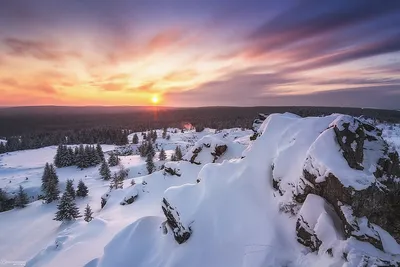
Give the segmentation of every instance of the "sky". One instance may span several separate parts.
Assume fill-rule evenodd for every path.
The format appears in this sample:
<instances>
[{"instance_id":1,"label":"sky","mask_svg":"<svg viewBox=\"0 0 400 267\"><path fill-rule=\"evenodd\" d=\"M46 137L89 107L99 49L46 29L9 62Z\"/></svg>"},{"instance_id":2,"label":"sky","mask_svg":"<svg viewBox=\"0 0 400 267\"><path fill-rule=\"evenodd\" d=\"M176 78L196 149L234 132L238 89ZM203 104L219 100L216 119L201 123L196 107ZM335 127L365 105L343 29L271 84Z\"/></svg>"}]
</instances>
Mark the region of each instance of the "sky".
<instances>
[{"instance_id":1,"label":"sky","mask_svg":"<svg viewBox=\"0 0 400 267\"><path fill-rule=\"evenodd\" d=\"M272 105L328 106L346 106L400 109L400 1L354 0L270 0L266 1L244 0L37 0L6 0L0 2L0 106L69 105L79 106L96 105L150 105L155 97L162 106L249 106Z\"/></svg>"}]
</instances>

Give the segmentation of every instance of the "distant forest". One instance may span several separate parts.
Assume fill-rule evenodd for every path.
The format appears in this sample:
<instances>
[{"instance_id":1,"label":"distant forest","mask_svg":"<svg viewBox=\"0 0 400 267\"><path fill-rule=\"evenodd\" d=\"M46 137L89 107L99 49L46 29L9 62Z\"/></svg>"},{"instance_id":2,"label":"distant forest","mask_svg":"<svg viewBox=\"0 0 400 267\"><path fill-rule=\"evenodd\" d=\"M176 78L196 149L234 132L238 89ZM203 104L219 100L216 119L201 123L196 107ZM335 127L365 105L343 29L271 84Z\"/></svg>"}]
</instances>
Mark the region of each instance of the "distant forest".
<instances>
[{"instance_id":1,"label":"distant forest","mask_svg":"<svg viewBox=\"0 0 400 267\"><path fill-rule=\"evenodd\" d=\"M93 144L97 143L122 145L127 142L126 135L134 131L144 131L157 128L172 127L182 128L185 123L190 123L200 130L206 127L218 129L237 127L250 128L253 120L259 113L269 114L274 113L291 112L303 116L317 116L335 113L343 113L355 116L364 116L390 122L400 122L400 111L359 108L319 107L213 107L187 108L142 107L30 107L0 108L0 138L4 138L10 141L12 146L7 151L41 147L51 145L81 143Z\"/></svg>"}]
</instances>

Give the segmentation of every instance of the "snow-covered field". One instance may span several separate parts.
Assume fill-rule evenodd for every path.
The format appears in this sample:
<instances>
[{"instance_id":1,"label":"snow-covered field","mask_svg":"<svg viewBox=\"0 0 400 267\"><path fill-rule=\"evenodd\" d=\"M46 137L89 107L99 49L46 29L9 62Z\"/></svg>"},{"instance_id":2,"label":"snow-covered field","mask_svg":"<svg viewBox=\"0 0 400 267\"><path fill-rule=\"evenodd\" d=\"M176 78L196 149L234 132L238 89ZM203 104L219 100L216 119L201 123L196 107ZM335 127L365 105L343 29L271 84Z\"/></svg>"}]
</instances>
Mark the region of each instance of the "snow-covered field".
<instances>
[{"instance_id":1,"label":"snow-covered field","mask_svg":"<svg viewBox=\"0 0 400 267\"><path fill-rule=\"evenodd\" d=\"M350 266L340 257L332 257L327 254L311 253L296 241L296 218L280 212L279 203L287 195L277 198L271 183L271 164L275 163L274 173L279 174L288 185L294 182L306 157L307 149L335 118L300 120L296 115L287 114L263 124L260 130L261 136L255 141L250 142L251 130L227 129L216 133L214 129L207 129L200 133L192 131L171 133L170 141L160 138L162 130L158 131L157 146L165 149L169 158L177 145L182 146L185 161L165 163L165 167L175 170L179 175L171 175L161 170L147 176L145 161L138 155L120 156L122 165L130 171L124 183L124 189L112 190L105 206L101 209L101 197L108 191L109 183L100 179L97 166L82 170L72 167L56 169L60 180L60 189L64 188L66 179L83 180L89 188L89 197L76 200L82 214L85 204L90 204L94 213L94 220L88 223L82 219L64 224L53 220L57 203L45 204L40 201L34 201L25 208L12 210L0 213L0 266L51 266L122 267L126 266L145 267L226 267L307 266ZM0 187L11 193L16 191L20 184L32 198L40 194L41 176L46 162L52 162L56 151L56 147L46 147L40 149L14 152L0 155ZM181 224L193 229L190 239L179 246L170 230L164 227L165 217L162 208L164 199L176 207ZM390 126L382 123L383 136L388 143L400 150L400 125ZM317 231L324 233L329 243L334 238L340 247L351 246L357 243L345 242L329 228L323 228L320 221L315 226ZM121 201L137 194L139 198L129 205L120 205ZM227 151L215 157L214 147L227 145ZM394 254L400 251L398 243L389 243ZM112 151L115 146L103 145L103 151ZM323 202L315 198L315 203L324 206ZM305 201L302 213L307 214ZM297 130L288 133L289 126ZM155 162L159 168L165 162ZM300 134L308 136L301 140ZM136 184L131 186L132 178ZM133 133L127 139L132 140ZM112 167L113 172L119 167ZM328 220L322 216L321 220Z\"/></svg>"},{"instance_id":2,"label":"snow-covered field","mask_svg":"<svg viewBox=\"0 0 400 267\"><path fill-rule=\"evenodd\" d=\"M93 167L82 170L75 167L69 167L56 169L60 180L60 189L64 188L66 179L74 179L75 187L81 178L89 188L89 197L76 200L82 214L86 204L90 204L94 213L94 220L88 223L80 219L73 223L63 224L53 220L57 203L43 204L41 200L30 203L25 209L16 209L0 213L0 266L11 266L28 262L27 266L83 266L91 260L102 256L104 248L111 239L126 226L143 217L150 216L162 216L160 205L164 191L172 186L195 182L201 167L187 162L175 163L183 174L181 177L170 177L164 176L162 170L146 177L147 172L144 159L137 155L120 156L122 165L129 170L129 176L124 185L125 190L116 190L108 201L106 207L100 210L101 196L108 191L109 182L100 179L98 167ZM52 146L39 149L13 152L0 155L0 187L10 193L17 191L19 185L22 185L32 200L40 193L41 179L45 162L53 162L57 147ZM213 134L216 130L207 129L199 134L193 131L170 133L170 140L158 138L156 142L160 148L165 148L168 159L176 146L180 145L185 152L205 135ZM123 206L119 203L131 187L131 179L135 179L140 186L143 180L147 180L147 185L141 189L141 196L133 205ZM240 129L223 130L231 142L242 139L239 154L244 150L248 142L251 131L240 131ZM103 152L114 150L115 146L102 145ZM117 171L119 167L112 167L111 171ZM132 140L133 133L127 138ZM157 133L161 137L161 130ZM159 167L162 163L155 163ZM139 133L140 142L142 137Z\"/></svg>"}]
</instances>

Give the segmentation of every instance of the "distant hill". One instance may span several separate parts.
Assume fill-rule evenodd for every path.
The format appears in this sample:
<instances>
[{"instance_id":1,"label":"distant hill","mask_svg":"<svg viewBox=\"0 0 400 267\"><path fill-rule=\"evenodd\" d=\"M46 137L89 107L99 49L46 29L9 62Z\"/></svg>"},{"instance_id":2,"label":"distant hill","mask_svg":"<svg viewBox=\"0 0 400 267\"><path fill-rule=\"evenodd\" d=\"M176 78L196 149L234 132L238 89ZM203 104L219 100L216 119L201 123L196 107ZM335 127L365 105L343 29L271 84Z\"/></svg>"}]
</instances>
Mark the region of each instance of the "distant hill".
<instances>
[{"instance_id":1,"label":"distant hill","mask_svg":"<svg viewBox=\"0 0 400 267\"><path fill-rule=\"evenodd\" d=\"M138 131L154 128L171 127L181 127L185 122L189 122L196 126L220 129L236 127L251 127L252 122L259 112L264 114L291 112L303 116L317 116L335 113L342 113L357 116L364 116L390 122L400 122L400 112L395 110L386 110L367 108L321 107L278 106L240 107L201 107L185 108L142 106L117 106L113 107L95 106L80 107L66 106L33 106L29 107L4 107L0 109L0 136L9 137L7 136L35 133L72 130L107 127L128 129Z\"/></svg>"}]
</instances>

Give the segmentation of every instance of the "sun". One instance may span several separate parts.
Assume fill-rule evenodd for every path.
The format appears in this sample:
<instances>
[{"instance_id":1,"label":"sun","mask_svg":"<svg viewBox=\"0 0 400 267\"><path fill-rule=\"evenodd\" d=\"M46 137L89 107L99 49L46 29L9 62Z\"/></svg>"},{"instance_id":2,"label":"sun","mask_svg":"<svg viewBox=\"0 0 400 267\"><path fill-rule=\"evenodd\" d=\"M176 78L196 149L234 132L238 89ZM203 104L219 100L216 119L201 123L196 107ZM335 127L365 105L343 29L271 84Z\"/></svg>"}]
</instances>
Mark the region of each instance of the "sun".
<instances>
[{"instance_id":1,"label":"sun","mask_svg":"<svg viewBox=\"0 0 400 267\"><path fill-rule=\"evenodd\" d=\"M159 97L157 95L153 95L155 96L152 96L151 101L153 104L158 104L159 102Z\"/></svg>"}]
</instances>

